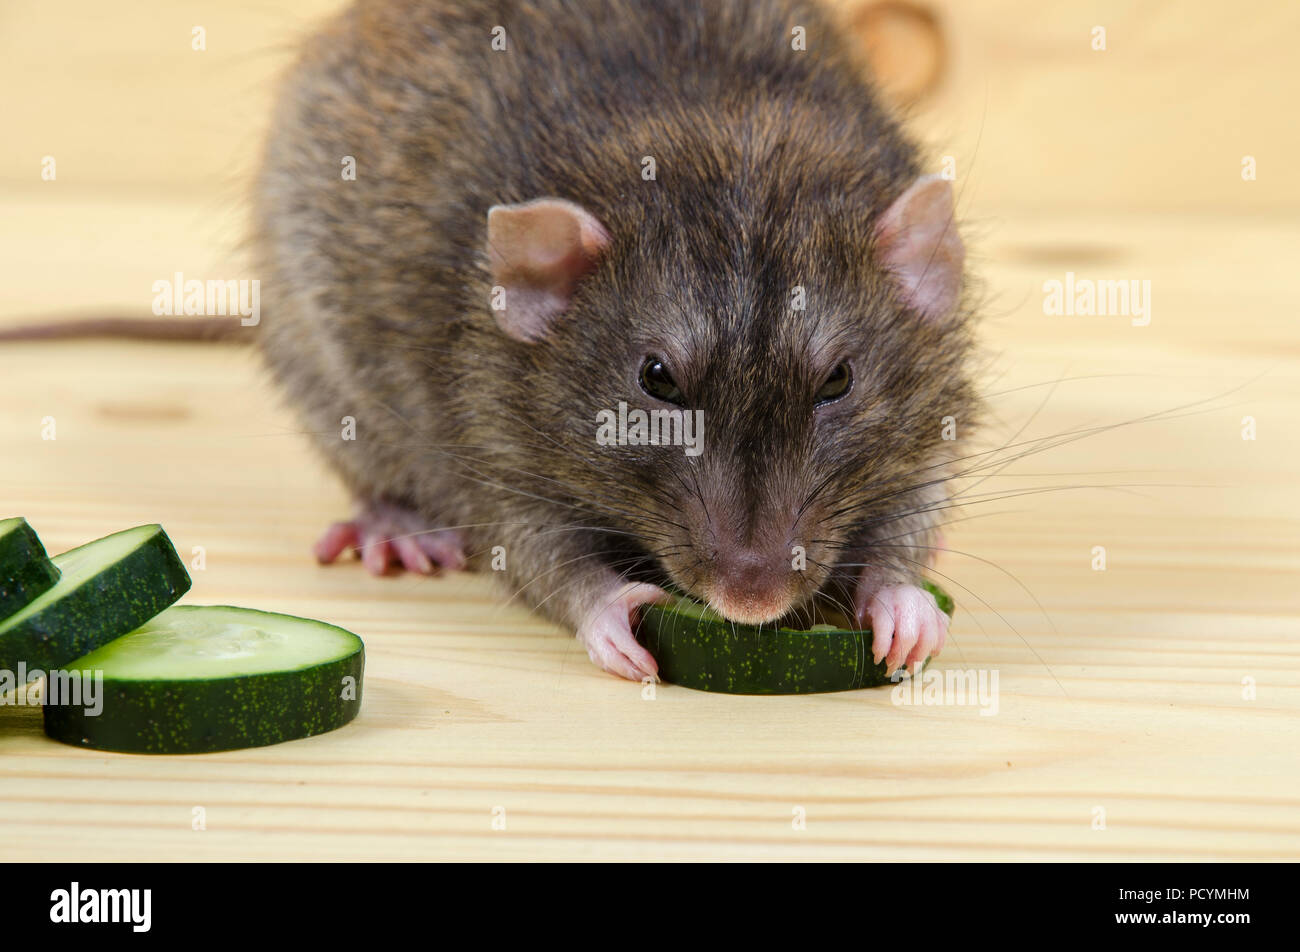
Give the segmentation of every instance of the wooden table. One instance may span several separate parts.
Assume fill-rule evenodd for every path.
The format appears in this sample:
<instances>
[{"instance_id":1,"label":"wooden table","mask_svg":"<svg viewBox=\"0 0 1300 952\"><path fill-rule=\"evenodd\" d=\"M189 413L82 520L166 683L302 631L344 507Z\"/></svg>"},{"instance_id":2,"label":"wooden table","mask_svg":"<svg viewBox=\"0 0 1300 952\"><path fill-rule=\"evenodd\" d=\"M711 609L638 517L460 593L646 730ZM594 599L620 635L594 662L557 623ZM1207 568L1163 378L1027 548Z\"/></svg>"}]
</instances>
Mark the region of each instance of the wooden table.
<instances>
[{"instance_id":1,"label":"wooden table","mask_svg":"<svg viewBox=\"0 0 1300 952\"><path fill-rule=\"evenodd\" d=\"M579 858L1293 858L1300 856L1298 566L1295 321L1277 226L1131 220L1119 244L1106 223L1020 221L986 250L992 298L987 328L991 447L1030 421L1020 440L1171 411L1149 422L1117 427L1018 461L974 493L1080 486L968 506L940 567L960 606L944 668L997 670L1000 692L995 716L975 706L894 705L890 689L798 698L729 698L663 685L647 700L641 688L596 671L574 640L501 599L488 578L369 578L355 562L319 568L307 554L310 541L347 502L260 376L254 354L235 346L86 341L0 347L0 488L6 513L24 513L55 551L138 522L162 522L186 558L200 545L207 558L185 603L233 603L318 617L358 631L369 649L364 704L357 722L332 734L261 750L178 758L96 754L46 740L36 708L0 706L0 844L4 859ZM1067 234L1113 256L1120 274L1146 251L1154 304L1151 325L1135 328L1127 318L1046 317L1042 312L1043 254ZM1258 439L1241 439L1242 417L1255 417ZM1106 571L1095 571L1093 546L1106 547ZM42 419L53 416L57 439L42 440ZM191 829L199 806L207 829Z\"/></svg>"},{"instance_id":2,"label":"wooden table","mask_svg":"<svg viewBox=\"0 0 1300 952\"><path fill-rule=\"evenodd\" d=\"M1300 859L1300 611L1297 262L1296 124L1285 121L1298 91L1287 31L1268 17L1223 20L1220 5L1180 4L1152 28L1141 11L1079 3L1074 16L1022 0L983 7L943 1L953 57L943 90L917 117L938 154L955 153L963 216L987 294L982 380L991 411L985 446L1093 427L1093 434L1019 461L970 492L994 494L964 510L938 567L959 608L943 669L998 671L997 714L973 706L895 705L888 689L799 698L719 697L664 685L653 694L595 670L574 640L503 600L485 577L371 579L355 562L319 568L307 548L347 501L241 347L96 341L0 345L0 515L25 514L55 551L137 523L162 522L183 554L207 553L185 603L230 603L315 616L357 630L369 651L363 711L350 727L274 748L192 757L125 756L74 749L44 738L36 708L0 705L0 860L467 859ZM147 313L150 282L181 270L194 277L232 276L224 250L242 234L232 206L261 132L267 83L310 16L212 3L205 17L107 16L100 4L81 3L76 27L62 28L47 5L21 6L0 45L17 98L5 129L15 147L0 161L0 322L106 309ZM1066 276L1152 281L1152 321L1043 314L1043 283ZM1109 52L1087 48L1095 17L1109 26ZM1260 180L1243 183L1237 165L1244 153L1259 156ZM209 51L189 50L190 23L208 25ZM39 158L59 156L58 182L39 181ZM1203 63L1204 37L1214 35L1215 68ZM286 4L313 14L337 0ZM1243 417L1253 417L1258 438L1242 440ZM44 418L54 417L57 440L41 439Z\"/></svg>"}]
</instances>

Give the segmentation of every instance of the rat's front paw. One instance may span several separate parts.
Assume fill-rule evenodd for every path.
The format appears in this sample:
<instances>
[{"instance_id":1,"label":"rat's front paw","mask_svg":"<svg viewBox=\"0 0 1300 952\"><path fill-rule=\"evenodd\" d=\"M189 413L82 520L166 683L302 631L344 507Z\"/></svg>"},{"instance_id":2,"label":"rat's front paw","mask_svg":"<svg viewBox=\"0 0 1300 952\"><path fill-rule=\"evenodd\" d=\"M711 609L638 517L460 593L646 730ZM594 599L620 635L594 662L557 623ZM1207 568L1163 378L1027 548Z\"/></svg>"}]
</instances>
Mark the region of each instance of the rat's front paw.
<instances>
[{"instance_id":1,"label":"rat's front paw","mask_svg":"<svg viewBox=\"0 0 1300 952\"><path fill-rule=\"evenodd\" d=\"M905 664L914 670L931 655L937 656L945 644L949 620L930 593L914 585L895 585L871 589L865 581L859 587L856 606L859 624L869 624L873 634L872 640L873 658L877 664L885 658L889 675Z\"/></svg>"},{"instance_id":2,"label":"rat's front paw","mask_svg":"<svg viewBox=\"0 0 1300 952\"><path fill-rule=\"evenodd\" d=\"M355 519L333 523L315 544L314 553L321 563L331 563L346 549L354 549L361 557L366 568L374 575L384 575L390 567L399 565L410 571L425 574L437 574L441 569L458 570L465 566L462 538L457 531L431 528L416 513L387 504L376 503L359 506Z\"/></svg>"},{"instance_id":3,"label":"rat's front paw","mask_svg":"<svg viewBox=\"0 0 1300 952\"><path fill-rule=\"evenodd\" d=\"M641 606L660 601L668 597L664 591L656 586L647 584L629 584L606 596L578 629L577 636L596 665L606 671L634 681L657 676L657 663L651 654L637 642L632 629L637 620L635 614Z\"/></svg>"}]
</instances>

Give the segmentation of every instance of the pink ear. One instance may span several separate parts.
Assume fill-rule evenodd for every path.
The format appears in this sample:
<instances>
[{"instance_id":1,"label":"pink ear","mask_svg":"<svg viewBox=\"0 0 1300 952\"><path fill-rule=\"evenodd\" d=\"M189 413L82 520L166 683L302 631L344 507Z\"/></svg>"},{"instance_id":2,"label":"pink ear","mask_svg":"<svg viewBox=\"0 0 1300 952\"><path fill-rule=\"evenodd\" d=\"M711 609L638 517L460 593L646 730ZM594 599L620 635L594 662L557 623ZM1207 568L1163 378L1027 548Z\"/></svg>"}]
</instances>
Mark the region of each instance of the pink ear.
<instances>
[{"instance_id":1,"label":"pink ear","mask_svg":"<svg viewBox=\"0 0 1300 952\"><path fill-rule=\"evenodd\" d=\"M876 228L876 235L884 266L894 275L900 296L906 305L929 319L939 319L953 310L960 294L964 256L964 247L953 220L953 196L949 181L937 175L919 177L885 212Z\"/></svg>"},{"instance_id":2,"label":"pink ear","mask_svg":"<svg viewBox=\"0 0 1300 952\"><path fill-rule=\"evenodd\" d=\"M578 205L559 199L545 198L521 204L492 206L488 213L488 252L494 285L504 288L504 310L493 310L499 325L508 334L520 340L534 341L544 335L552 319L565 310L580 279L591 271L611 238L598 220Z\"/></svg>"}]
</instances>

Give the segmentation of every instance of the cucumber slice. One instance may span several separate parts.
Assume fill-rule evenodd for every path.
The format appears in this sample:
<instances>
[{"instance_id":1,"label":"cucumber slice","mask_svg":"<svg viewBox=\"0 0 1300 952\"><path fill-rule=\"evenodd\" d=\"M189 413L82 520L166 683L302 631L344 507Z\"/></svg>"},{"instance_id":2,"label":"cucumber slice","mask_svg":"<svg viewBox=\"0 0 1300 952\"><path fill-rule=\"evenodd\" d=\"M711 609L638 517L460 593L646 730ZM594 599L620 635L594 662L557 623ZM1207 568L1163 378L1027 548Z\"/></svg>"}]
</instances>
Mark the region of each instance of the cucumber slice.
<instances>
[{"instance_id":1,"label":"cucumber slice","mask_svg":"<svg viewBox=\"0 0 1300 952\"><path fill-rule=\"evenodd\" d=\"M700 603L682 597L675 602L645 607L636 636L658 661L660 676L667 681L694 689L724 693L762 695L817 693L850 690L890 683L885 674L885 663L874 664L871 655L871 632L845 629L818 624L807 630L734 625ZM955 605L946 592L927 581L921 585L934 596L940 608L951 617Z\"/></svg>"},{"instance_id":2,"label":"cucumber slice","mask_svg":"<svg viewBox=\"0 0 1300 952\"><path fill-rule=\"evenodd\" d=\"M354 719L360 707L364 652L361 638L342 628L294 616L226 606L175 606L163 612L139 628L67 666L68 671L81 671L81 679L102 677L100 711L86 704L45 704L44 719L46 735L69 744L120 752L176 754L209 752L267 745L330 731Z\"/></svg>"},{"instance_id":3,"label":"cucumber slice","mask_svg":"<svg viewBox=\"0 0 1300 952\"><path fill-rule=\"evenodd\" d=\"M138 627L188 591L192 581L166 533L157 525L146 525L119 532L61 554L51 559L61 574L57 583L22 609L0 623L0 669L15 671L21 661L29 669L48 670L59 667Z\"/></svg>"},{"instance_id":4,"label":"cucumber slice","mask_svg":"<svg viewBox=\"0 0 1300 952\"><path fill-rule=\"evenodd\" d=\"M39 538L23 517L0 520L0 619L4 619L20 610L56 583L59 577L59 570L49 559Z\"/></svg>"}]
</instances>

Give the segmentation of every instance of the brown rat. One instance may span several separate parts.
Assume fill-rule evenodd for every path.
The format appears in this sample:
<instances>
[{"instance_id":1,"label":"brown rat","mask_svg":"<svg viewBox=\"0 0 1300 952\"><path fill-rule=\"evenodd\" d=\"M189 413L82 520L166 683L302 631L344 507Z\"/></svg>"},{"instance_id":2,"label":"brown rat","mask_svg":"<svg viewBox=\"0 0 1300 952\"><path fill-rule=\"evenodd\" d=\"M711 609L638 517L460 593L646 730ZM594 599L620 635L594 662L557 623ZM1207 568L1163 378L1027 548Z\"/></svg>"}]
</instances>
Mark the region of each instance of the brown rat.
<instances>
[{"instance_id":1,"label":"brown rat","mask_svg":"<svg viewBox=\"0 0 1300 952\"><path fill-rule=\"evenodd\" d=\"M313 40L285 85L258 190L258 244L269 305L261 340L270 366L359 501L358 519L332 527L317 549L325 561L356 544L379 572L395 561L417 570L503 556L506 582L521 599L577 632L597 664L630 678L654 674L654 661L632 636L636 609L672 583L740 622L770 622L822 592L850 598L892 666L919 661L942 643L944 616L914 583L929 553L945 492L943 417L969 422L976 402L966 371L968 317L961 300L963 257L947 181L922 175L917 153L872 94L860 64L818 7L780 0L743 4L566 0L495 4L392 1L352 7ZM674 445L601 445L596 415L619 409L703 411L704 450L693 457ZM355 439L341 439L344 416L355 419ZM350 155L356 180L339 174Z\"/></svg>"},{"instance_id":2,"label":"brown rat","mask_svg":"<svg viewBox=\"0 0 1300 952\"><path fill-rule=\"evenodd\" d=\"M942 646L947 620L915 582L935 545L948 461L961 451L943 438L944 417L957 418L963 436L978 406L967 372L969 314L949 183L923 174L917 153L865 81L863 67L820 7L796 2L383 0L350 7L309 42L282 89L258 185L255 243L267 309L257 336L270 368L359 503L355 519L331 527L316 548L324 562L355 546L374 572L398 564L420 572L471 564L502 569L511 593L577 633L597 665L633 680L655 674L655 660L634 639L637 609L676 585L738 622L764 623L798 610L819 593L851 605L892 667L918 662ZM698 448L598 440L599 414L681 411L704 426Z\"/></svg>"}]
</instances>

